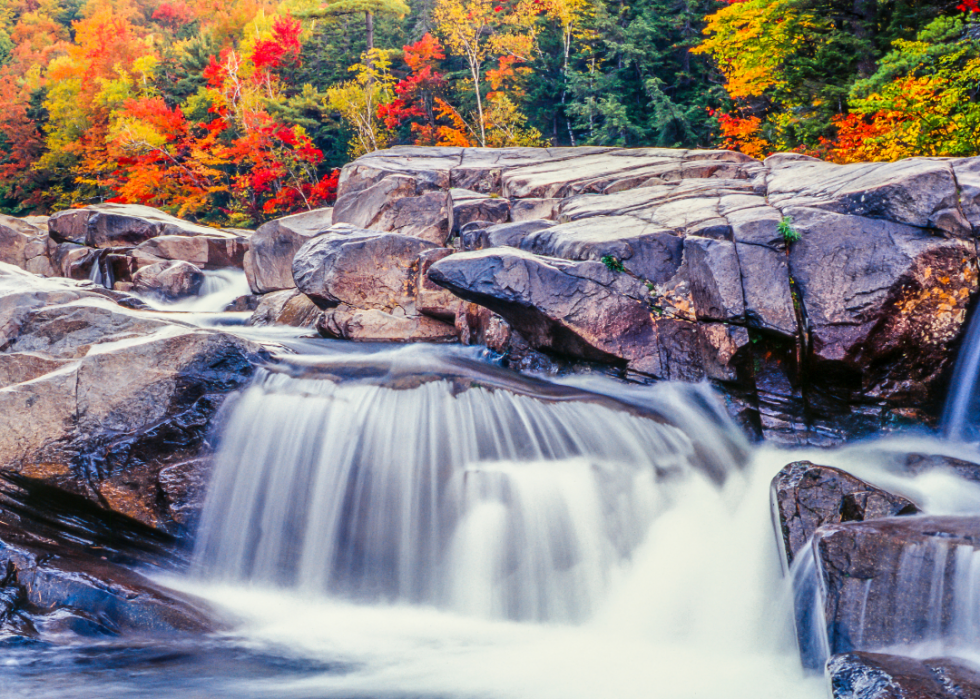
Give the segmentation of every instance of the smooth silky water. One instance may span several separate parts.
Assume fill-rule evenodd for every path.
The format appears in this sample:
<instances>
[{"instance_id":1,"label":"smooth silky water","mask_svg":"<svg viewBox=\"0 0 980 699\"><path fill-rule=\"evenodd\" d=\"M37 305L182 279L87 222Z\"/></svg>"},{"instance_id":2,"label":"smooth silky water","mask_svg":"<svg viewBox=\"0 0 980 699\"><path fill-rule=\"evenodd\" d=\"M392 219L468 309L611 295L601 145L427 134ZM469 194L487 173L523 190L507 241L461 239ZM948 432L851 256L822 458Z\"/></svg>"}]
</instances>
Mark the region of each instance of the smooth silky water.
<instances>
[{"instance_id":1,"label":"smooth silky water","mask_svg":"<svg viewBox=\"0 0 980 699\"><path fill-rule=\"evenodd\" d=\"M279 361L259 371L251 386L227 405L220 431L220 446L190 572L162 581L208 600L230 621L229 630L209 637L140 644L112 642L64 646L8 642L0 660L0 697L468 697L548 699L659 697L826 698L827 680L801 668L793 626L793 602L782 574L769 509L769 480L784 464L801 457L836 466L913 498L930 513L977 512L980 488L941 471L910 477L892 469L891 451L942 451L977 460L974 448L924 437L874 441L830 451L751 447L708 387L684 385L629 386L598 375L549 380L523 378L496 366L474 348L368 346L303 338L297 330L229 328L280 349ZM978 619L970 615L958 655L966 658L975 646ZM214 313L182 314L203 325L227 324Z\"/></svg>"}]
</instances>

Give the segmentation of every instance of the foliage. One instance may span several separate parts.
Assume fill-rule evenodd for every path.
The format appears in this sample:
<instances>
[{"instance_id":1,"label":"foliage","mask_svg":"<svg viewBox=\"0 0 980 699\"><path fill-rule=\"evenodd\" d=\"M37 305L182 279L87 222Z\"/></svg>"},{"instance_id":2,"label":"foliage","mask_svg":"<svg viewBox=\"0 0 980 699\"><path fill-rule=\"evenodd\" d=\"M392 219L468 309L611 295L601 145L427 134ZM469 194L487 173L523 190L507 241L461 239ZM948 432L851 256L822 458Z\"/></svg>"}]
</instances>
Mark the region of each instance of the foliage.
<instances>
[{"instance_id":1,"label":"foliage","mask_svg":"<svg viewBox=\"0 0 980 699\"><path fill-rule=\"evenodd\" d=\"M791 244L797 242L802 239L802 235L792 226L792 217L786 216L780 220L776 230L787 244Z\"/></svg>"},{"instance_id":2,"label":"foliage","mask_svg":"<svg viewBox=\"0 0 980 699\"><path fill-rule=\"evenodd\" d=\"M605 255L600 258L600 260L609 270L617 273L621 273L625 272L625 268L621 260L611 255Z\"/></svg>"},{"instance_id":3,"label":"foliage","mask_svg":"<svg viewBox=\"0 0 980 699\"><path fill-rule=\"evenodd\" d=\"M0 210L20 215L106 200L145 203L216 225L247 225L332 201L337 185L336 169L353 156L399 144L472 147L597 145L734 148L759 159L779 150L794 150L846 162L940 155L965 156L980 153L980 6L973 0L532 0L208 0L5 0L0 15Z\"/></svg>"}]
</instances>

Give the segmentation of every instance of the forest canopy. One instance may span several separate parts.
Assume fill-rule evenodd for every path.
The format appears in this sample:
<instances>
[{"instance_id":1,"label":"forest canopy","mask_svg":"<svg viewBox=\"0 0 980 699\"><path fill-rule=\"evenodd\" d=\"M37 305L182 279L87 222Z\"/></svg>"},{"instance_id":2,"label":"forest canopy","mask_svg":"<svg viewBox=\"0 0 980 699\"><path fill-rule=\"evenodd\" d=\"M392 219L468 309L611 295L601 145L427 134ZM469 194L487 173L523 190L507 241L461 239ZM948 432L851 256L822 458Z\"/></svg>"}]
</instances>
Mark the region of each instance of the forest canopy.
<instances>
[{"instance_id":1,"label":"forest canopy","mask_svg":"<svg viewBox=\"0 0 980 699\"><path fill-rule=\"evenodd\" d=\"M980 7L977 0L493 0L111 0L0 0L0 210L20 216L105 201L146 204L214 225L253 226L269 218L330 203L335 196L339 167L361 153L394 145L728 147L759 157L788 149L841 162L925 156L965 156L980 153Z\"/></svg>"}]
</instances>

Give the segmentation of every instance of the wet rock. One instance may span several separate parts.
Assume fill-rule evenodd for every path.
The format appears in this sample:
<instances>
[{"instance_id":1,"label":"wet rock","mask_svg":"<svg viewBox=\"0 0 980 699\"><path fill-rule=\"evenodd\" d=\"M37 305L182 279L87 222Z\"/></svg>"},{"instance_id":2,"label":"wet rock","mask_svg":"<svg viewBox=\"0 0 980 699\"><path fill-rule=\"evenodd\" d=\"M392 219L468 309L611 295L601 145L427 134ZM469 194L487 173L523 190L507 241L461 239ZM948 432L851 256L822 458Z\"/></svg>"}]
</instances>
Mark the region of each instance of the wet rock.
<instances>
[{"instance_id":1,"label":"wet rock","mask_svg":"<svg viewBox=\"0 0 980 699\"><path fill-rule=\"evenodd\" d=\"M51 216L48 221L49 234L55 242L82 244L92 247L136 246L152 238L167 235L178 235L189 236L214 234L215 229L185 221L150 207L131 204L102 204L59 212Z\"/></svg>"},{"instance_id":2,"label":"wet rock","mask_svg":"<svg viewBox=\"0 0 980 699\"><path fill-rule=\"evenodd\" d=\"M344 304L358 309L397 312L403 315L415 315L415 286L418 275L419 254L437 247L433 243L414 237L363 230L348 230L341 234L332 232L309 241L297 252L293 264L293 274L297 287L322 308Z\"/></svg>"},{"instance_id":3,"label":"wet rock","mask_svg":"<svg viewBox=\"0 0 980 699\"><path fill-rule=\"evenodd\" d=\"M980 671L960 659L934 658L926 660L876 653L854 652L834 656L827 665L833 699L980 699Z\"/></svg>"},{"instance_id":4,"label":"wet rock","mask_svg":"<svg viewBox=\"0 0 980 699\"><path fill-rule=\"evenodd\" d=\"M940 454L909 453L900 458L903 467L908 473L917 474L938 469L952 472L964 479L974 482L980 483L980 464Z\"/></svg>"},{"instance_id":5,"label":"wet rock","mask_svg":"<svg viewBox=\"0 0 980 699\"><path fill-rule=\"evenodd\" d=\"M616 274L597 262L576 262L544 257L513 249L493 249L483 251L459 253L438 261L429 269L429 278L462 298L488 308L501 316L536 348L583 359L627 364L637 371L658 375L661 371L657 333L646 304L615 291Z\"/></svg>"},{"instance_id":6,"label":"wet rock","mask_svg":"<svg viewBox=\"0 0 980 699\"><path fill-rule=\"evenodd\" d=\"M211 453L208 437L211 422L226 397L248 382L254 364L266 358L261 348L234 336L204 330L119 306L112 300L123 295L75 282L40 278L0 264L0 403L5 428L0 433L0 471L33 477L86 497L102 506L165 530L180 530L166 502L158 498L157 475L166 466L201 458Z\"/></svg>"},{"instance_id":7,"label":"wet rock","mask_svg":"<svg viewBox=\"0 0 980 699\"><path fill-rule=\"evenodd\" d=\"M295 288L292 272L293 258L300 247L310 239L329 230L333 219L333 208L325 208L293 215L268 222L259 227L249 240L249 251L245 254L244 266L250 287L255 294L263 294L274 291Z\"/></svg>"},{"instance_id":8,"label":"wet rock","mask_svg":"<svg viewBox=\"0 0 980 699\"><path fill-rule=\"evenodd\" d=\"M194 532L204 507L208 485L213 466L213 459L205 457L180 462L161 468L157 475L156 484L165 509L170 519L184 531Z\"/></svg>"},{"instance_id":9,"label":"wet rock","mask_svg":"<svg viewBox=\"0 0 980 699\"><path fill-rule=\"evenodd\" d=\"M209 632L220 628L211 611L203 602L165 589L132 571L131 566L148 564L169 569L181 560L178 541L133 519L103 509L87 499L31 479L5 473L0 480L0 631L23 637L64 643L81 637L148 636Z\"/></svg>"},{"instance_id":10,"label":"wet rock","mask_svg":"<svg viewBox=\"0 0 980 699\"><path fill-rule=\"evenodd\" d=\"M99 251L85 246L72 243L63 243L55 246L50 256L50 260L56 275L70 279L83 280L89 279L94 264L98 261Z\"/></svg>"},{"instance_id":11,"label":"wet rock","mask_svg":"<svg viewBox=\"0 0 980 699\"><path fill-rule=\"evenodd\" d=\"M197 295L204 281L204 274L199 268L187 262L177 261L168 261L154 264L141 268L133 277L134 289L139 292L146 293L152 293L168 299L174 300Z\"/></svg>"},{"instance_id":12,"label":"wet rock","mask_svg":"<svg viewBox=\"0 0 980 699\"><path fill-rule=\"evenodd\" d=\"M918 513L918 507L907 499L876 487L837 468L817 465L807 461L797 461L787 465L774 478L771 485L771 502L774 514L777 518L787 567L820 526L831 523L869 520Z\"/></svg>"},{"instance_id":13,"label":"wet rock","mask_svg":"<svg viewBox=\"0 0 980 699\"><path fill-rule=\"evenodd\" d=\"M980 519L971 517L946 517L920 516L822 525L813 537L813 553L823 595L823 610L827 634L827 645L831 654L888 647L892 645L937 642L971 632L960 626L973 616L973 561L980 546Z\"/></svg>"},{"instance_id":14,"label":"wet rock","mask_svg":"<svg viewBox=\"0 0 980 699\"><path fill-rule=\"evenodd\" d=\"M30 536L4 525L0 530L0 621L5 631L32 638L65 642L75 637L144 637L190 633L207 633L219 628L212 611L202 602L163 588L131 570L93 555L32 541Z\"/></svg>"},{"instance_id":15,"label":"wet rock","mask_svg":"<svg viewBox=\"0 0 980 699\"><path fill-rule=\"evenodd\" d=\"M806 310L815 367L844 386L852 386L867 396L886 397L896 403L927 403L952 358L947 348L959 333L965 319L967 303L978 287L973 243L937 237L919 229L886 221L819 211L793 209L794 225L803 237L790 250L790 270Z\"/></svg>"},{"instance_id":16,"label":"wet rock","mask_svg":"<svg viewBox=\"0 0 980 699\"><path fill-rule=\"evenodd\" d=\"M264 326L278 324L288 325L296 327L314 327L321 313L320 309L304 294L296 289L288 289L263 295L253 313L246 324L252 326Z\"/></svg>"},{"instance_id":17,"label":"wet rock","mask_svg":"<svg viewBox=\"0 0 980 699\"><path fill-rule=\"evenodd\" d=\"M229 304L222 310L225 312L244 312L255 311L261 300L260 296L249 294L237 298Z\"/></svg>"}]
</instances>

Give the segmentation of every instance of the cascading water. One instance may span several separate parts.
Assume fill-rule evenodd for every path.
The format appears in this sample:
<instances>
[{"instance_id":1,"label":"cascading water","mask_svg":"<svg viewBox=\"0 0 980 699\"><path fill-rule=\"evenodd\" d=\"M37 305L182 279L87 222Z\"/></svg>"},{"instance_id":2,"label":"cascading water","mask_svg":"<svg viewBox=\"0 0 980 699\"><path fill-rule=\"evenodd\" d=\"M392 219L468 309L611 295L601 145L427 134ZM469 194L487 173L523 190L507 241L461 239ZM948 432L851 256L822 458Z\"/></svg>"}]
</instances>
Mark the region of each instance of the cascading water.
<instances>
[{"instance_id":1,"label":"cascading water","mask_svg":"<svg viewBox=\"0 0 980 699\"><path fill-rule=\"evenodd\" d=\"M954 371L949 393L942 418L942 430L945 438L955 441L976 441L978 437L977 429L980 422L976 419L980 413L980 392L978 392L978 380L980 380L980 313L974 313L968 326Z\"/></svg>"},{"instance_id":2,"label":"cascading water","mask_svg":"<svg viewBox=\"0 0 980 699\"><path fill-rule=\"evenodd\" d=\"M222 269L204 271L204 280L197 295L173 301L148 293L142 295L142 299L155 310L195 313L217 313L222 311L237 298L251 293L244 271L235 269Z\"/></svg>"},{"instance_id":3,"label":"cascading water","mask_svg":"<svg viewBox=\"0 0 980 699\"><path fill-rule=\"evenodd\" d=\"M204 574L224 580L262 581L359 599L423 603L487 617L545 621L581 620L589 617L605 593L612 571L634 551L663 503L658 481L680 477L699 467L718 474L736 467L745 455L744 445L729 440L725 463L704 463L688 434L651 413L643 414L601 396L568 388L562 397L524 395L490 384L480 385L478 374L439 379L436 371L419 385L380 385L377 380L340 383L320 378L295 378L284 373L264 372L238 403L222 443L195 555Z\"/></svg>"},{"instance_id":4,"label":"cascading water","mask_svg":"<svg viewBox=\"0 0 980 699\"><path fill-rule=\"evenodd\" d=\"M978 453L969 445L918 438L881 441L824 454L821 463L841 468L881 487L915 501L926 513L953 517L901 517L871 521L876 544L875 556L864 560L864 566L856 577L836 576L835 590L828 589L827 563L818 534L798 552L790 572L792 582L798 640L804 665L820 671L831 654L854 650L880 652L921 658L952 657L980 662L980 528L975 517L980 508L980 483L966 481L950 470L937 469L910 476L901 464L905 453L942 453L976 462Z\"/></svg>"},{"instance_id":5,"label":"cascading water","mask_svg":"<svg viewBox=\"0 0 980 699\"><path fill-rule=\"evenodd\" d=\"M197 582L170 581L212 599L239 617L239 631L257 648L286 648L292 657L329 659L340 667L305 677L235 686L230 695L265 697L648 697L819 697L823 682L802 675L789 623L791 603L776 605L783 588L765 503L769 479L786 457L772 450L760 461L706 387L668 384L631 390L611 380L572 377L561 384L525 379L462 356L459 351L417 347L369 354L292 355L260 374L229 411L194 554Z\"/></svg>"}]
</instances>

